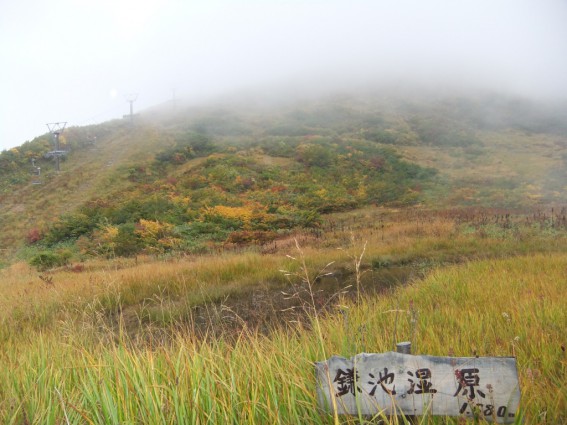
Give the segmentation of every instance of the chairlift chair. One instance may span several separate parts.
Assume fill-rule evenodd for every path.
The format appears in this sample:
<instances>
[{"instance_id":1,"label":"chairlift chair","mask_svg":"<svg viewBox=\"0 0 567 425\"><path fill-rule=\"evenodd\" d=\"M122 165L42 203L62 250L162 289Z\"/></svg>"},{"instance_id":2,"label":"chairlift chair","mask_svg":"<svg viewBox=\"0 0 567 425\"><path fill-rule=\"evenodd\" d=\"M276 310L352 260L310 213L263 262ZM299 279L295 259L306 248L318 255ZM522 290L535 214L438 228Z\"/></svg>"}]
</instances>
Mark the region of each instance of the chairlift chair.
<instances>
[{"instance_id":1,"label":"chairlift chair","mask_svg":"<svg viewBox=\"0 0 567 425\"><path fill-rule=\"evenodd\" d=\"M32 175L39 176L41 172L41 168L35 164L35 158L32 158L31 160L32 166L30 172Z\"/></svg>"}]
</instances>

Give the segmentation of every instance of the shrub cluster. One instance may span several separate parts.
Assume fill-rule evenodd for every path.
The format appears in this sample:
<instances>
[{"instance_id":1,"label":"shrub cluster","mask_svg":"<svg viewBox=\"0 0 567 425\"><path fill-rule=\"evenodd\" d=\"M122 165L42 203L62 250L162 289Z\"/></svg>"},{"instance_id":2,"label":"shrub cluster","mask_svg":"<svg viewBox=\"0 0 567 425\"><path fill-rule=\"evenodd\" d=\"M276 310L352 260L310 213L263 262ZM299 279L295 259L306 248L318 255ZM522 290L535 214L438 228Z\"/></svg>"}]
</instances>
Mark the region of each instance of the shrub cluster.
<instances>
[{"instance_id":1,"label":"shrub cluster","mask_svg":"<svg viewBox=\"0 0 567 425\"><path fill-rule=\"evenodd\" d=\"M381 147L371 142L331 139L318 136L282 138L277 144L270 140L258 141L239 151L235 146L213 144L210 138L196 133L180 135L174 145L158 153L152 162L137 165L125 171L131 186L127 192L115 194L108 198L91 200L82 207L61 217L48 228L29 235L28 241L50 250L62 242L73 243L84 255L117 256L131 256L142 252L160 254L175 251L201 252L217 244L263 244L295 228L314 228L320 226L322 214L353 209L367 204L392 203L412 204L419 199L419 189L434 175L434 171L402 160L393 150ZM184 171L185 163L198 155L205 158L193 163ZM36 264L50 263L43 257Z\"/></svg>"}]
</instances>

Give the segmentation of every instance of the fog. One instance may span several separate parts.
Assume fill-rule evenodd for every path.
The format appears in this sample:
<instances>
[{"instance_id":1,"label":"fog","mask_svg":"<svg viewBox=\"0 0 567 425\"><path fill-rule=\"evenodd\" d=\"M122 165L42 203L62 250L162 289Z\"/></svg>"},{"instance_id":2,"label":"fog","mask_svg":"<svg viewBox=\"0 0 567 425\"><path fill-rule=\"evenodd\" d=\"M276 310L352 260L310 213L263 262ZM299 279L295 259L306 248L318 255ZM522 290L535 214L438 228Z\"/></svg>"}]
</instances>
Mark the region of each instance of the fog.
<instances>
[{"instance_id":1,"label":"fog","mask_svg":"<svg viewBox=\"0 0 567 425\"><path fill-rule=\"evenodd\" d=\"M443 92L488 90L543 99L567 98L567 6L565 0L460 0L456 1L424 0L251 0L247 1L135 0L100 0L92 3L79 0L53 0L49 2L19 0L4 3L0 20L0 54L2 58L0 118L0 150L17 146L47 131L46 123L66 120L69 125L86 125L120 117L130 111L125 95L138 93L133 109L139 111L175 97L196 104L222 95L251 90L265 92L267 96L276 93L296 94L311 89L321 92L378 86L408 92L415 86Z\"/></svg>"}]
</instances>

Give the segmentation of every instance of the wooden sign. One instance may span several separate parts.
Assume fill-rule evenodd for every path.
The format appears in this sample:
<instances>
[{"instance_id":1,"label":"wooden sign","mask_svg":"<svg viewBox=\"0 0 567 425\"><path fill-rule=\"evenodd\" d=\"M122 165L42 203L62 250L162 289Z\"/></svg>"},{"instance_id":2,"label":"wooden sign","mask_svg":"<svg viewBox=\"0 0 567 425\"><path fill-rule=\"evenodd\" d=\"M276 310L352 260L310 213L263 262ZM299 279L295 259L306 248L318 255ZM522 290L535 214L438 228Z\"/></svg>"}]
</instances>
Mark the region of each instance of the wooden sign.
<instances>
[{"instance_id":1,"label":"wooden sign","mask_svg":"<svg viewBox=\"0 0 567 425\"><path fill-rule=\"evenodd\" d=\"M499 423L509 423L515 420L520 399L520 391L515 358L506 357L498 358L417 356L392 352L380 354L359 354L350 359L335 356L326 361L316 363L317 393L320 407L329 413L372 416L377 414L392 415L427 415L477 417Z\"/></svg>"}]
</instances>

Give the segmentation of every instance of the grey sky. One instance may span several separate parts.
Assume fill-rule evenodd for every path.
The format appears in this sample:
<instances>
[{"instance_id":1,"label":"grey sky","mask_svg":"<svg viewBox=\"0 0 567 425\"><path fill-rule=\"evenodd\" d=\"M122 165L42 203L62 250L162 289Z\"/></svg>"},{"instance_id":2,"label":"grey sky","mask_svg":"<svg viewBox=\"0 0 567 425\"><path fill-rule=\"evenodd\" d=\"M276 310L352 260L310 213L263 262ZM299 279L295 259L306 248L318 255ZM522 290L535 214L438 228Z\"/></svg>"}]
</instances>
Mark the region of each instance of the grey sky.
<instances>
[{"instance_id":1,"label":"grey sky","mask_svg":"<svg viewBox=\"0 0 567 425\"><path fill-rule=\"evenodd\" d=\"M236 90L301 81L323 84L330 89L352 82L378 81L402 84L406 82L449 84L464 88L484 86L500 91L541 96L567 96L567 0L262 0L96 0L0 0L0 55L2 62L0 85L0 150L16 146L47 131L46 122L68 121L69 125L85 125L120 117L129 111L123 95L133 92L140 93L134 107L139 110L170 99L174 88L178 98L198 100Z\"/></svg>"}]
</instances>

